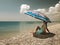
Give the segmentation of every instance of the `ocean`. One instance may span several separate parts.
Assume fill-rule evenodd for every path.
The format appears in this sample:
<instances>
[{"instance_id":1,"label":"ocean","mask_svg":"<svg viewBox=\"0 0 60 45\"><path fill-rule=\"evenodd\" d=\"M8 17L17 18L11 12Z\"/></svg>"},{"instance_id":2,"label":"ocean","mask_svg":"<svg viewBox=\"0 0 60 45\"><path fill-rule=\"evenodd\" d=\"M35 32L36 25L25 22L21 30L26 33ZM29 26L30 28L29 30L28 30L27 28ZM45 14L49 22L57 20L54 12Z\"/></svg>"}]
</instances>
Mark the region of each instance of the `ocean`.
<instances>
[{"instance_id":1,"label":"ocean","mask_svg":"<svg viewBox=\"0 0 60 45\"><path fill-rule=\"evenodd\" d=\"M42 26L42 22L38 21L21 21L17 22L19 21L13 22L2 22L1 20L0 25L0 39L1 39L13 36L14 35L18 35L16 34L20 33L24 31L31 30L35 30L38 25L41 27ZM51 22L53 23L48 23L48 26L52 25L56 23L60 23L58 22Z\"/></svg>"}]
</instances>

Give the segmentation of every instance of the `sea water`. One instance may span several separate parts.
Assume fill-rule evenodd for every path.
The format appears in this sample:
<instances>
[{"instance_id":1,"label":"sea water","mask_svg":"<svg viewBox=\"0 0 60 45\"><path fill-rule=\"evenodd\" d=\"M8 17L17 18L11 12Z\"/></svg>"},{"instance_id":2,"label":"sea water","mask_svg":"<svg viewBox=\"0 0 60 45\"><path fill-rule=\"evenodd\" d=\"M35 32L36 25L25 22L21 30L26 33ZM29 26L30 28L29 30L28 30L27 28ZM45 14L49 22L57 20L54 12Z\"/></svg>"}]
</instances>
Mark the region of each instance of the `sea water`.
<instances>
[{"instance_id":1,"label":"sea water","mask_svg":"<svg viewBox=\"0 0 60 45\"><path fill-rule=\"evenodd\" d=\"M17 32L19 31L19 22L0 22L0 39L4 38L9 37L12 35L13 35Z\"/></svg>"},{"instance_id":2,"label":"sea water","mask_svg":"<svg viewBox=\"0 0 60 45\"><path fill-rule=\"evenodd\" d=\"M16 21L16 22L0 22L0 39L2 39L2 38L7 38L7 37L10 37L17 34L23 32L23 31L27 31L27 30L35 30L37 26L40 26L41 27L42 26L42 22L39 21ZM49 25L52 25L56 23L50 23L50 24L48 24L48 27ZM56 22L57 23L57 22Z\"/></svg>"}]
</instances>

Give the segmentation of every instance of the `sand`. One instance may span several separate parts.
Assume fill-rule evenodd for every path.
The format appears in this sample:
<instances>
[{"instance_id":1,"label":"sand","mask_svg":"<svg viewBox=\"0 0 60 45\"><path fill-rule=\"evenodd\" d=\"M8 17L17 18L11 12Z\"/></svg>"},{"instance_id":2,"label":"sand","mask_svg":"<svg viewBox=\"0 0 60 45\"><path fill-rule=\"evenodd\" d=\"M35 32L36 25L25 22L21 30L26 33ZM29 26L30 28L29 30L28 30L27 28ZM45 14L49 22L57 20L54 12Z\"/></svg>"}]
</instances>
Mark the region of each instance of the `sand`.
<instances>
[{"instance_id":1,"label":"sand","mask_svg":"<svg viewBox=\"0 0 60 45\"><path fill-rule=\"evenodd\" d=\"M33 34L30 32L35 32L33 30L27 31L20 33L19 34L8 39L2 40L0 40L0 45L60 45L60 24L56 24L48 27L49 29L52 34L51 33L49 37L49 35L44 35L41 37L33 37ZM46 36L48 37L43 37ZM54 34L56 35L53 35ZM52 36L51 37L51 35L52 35Z\"/></svg>"}]
</instances>

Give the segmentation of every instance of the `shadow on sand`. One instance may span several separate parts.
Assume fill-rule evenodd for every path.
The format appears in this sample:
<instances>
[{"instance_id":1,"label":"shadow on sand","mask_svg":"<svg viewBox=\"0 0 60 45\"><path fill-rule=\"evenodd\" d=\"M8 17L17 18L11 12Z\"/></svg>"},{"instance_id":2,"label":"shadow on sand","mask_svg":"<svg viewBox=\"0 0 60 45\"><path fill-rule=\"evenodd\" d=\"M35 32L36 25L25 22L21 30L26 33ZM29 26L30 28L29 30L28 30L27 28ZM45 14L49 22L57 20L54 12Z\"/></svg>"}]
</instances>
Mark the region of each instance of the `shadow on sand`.
<instances>
[{"instance_id":1,"label":"shadow on sand","mask_svg":"<svg viewBox=\"0 0 60 45\"><path fill-rule=\"evenodd\" d=\"M52 37L56 36L55 35L54 33L46 33L38 35L37 36L34 32L33 35L33 37L40 38L40 39L44 39Z\"/></svg>"}]
</instances>

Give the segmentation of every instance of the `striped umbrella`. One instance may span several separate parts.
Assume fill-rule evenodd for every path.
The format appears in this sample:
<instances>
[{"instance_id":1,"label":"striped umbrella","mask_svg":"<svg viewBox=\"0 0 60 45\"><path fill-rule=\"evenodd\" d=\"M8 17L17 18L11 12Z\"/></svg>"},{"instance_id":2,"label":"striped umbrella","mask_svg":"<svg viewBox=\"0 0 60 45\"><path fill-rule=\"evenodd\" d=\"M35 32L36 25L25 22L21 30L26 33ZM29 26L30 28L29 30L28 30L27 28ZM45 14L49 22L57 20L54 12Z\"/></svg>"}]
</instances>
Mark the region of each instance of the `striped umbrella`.
<instances>
[{"instance_id":1,"label":"striped umbrella","mask_svg":"<svg viewBox=\"0 0 60 45\"><path fill-rule=\"evenodd\" d=\"M51 22L49 18L45 15L42 13L35 11L28 11L24 13L35 18L46 22Z\"/></svg>"}]
</instances>

